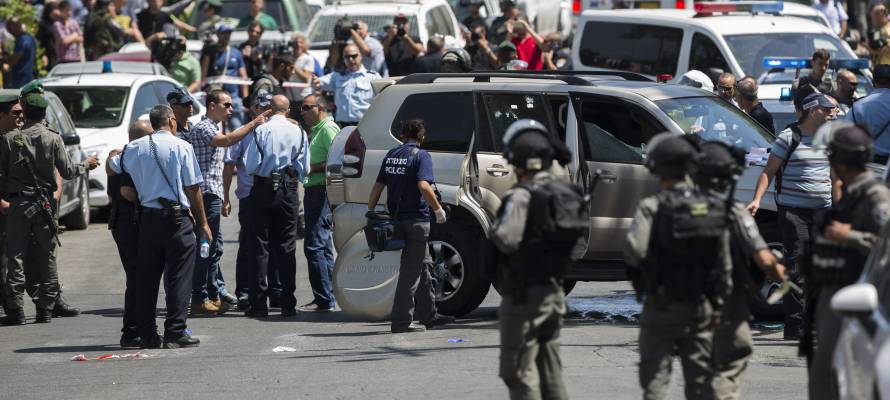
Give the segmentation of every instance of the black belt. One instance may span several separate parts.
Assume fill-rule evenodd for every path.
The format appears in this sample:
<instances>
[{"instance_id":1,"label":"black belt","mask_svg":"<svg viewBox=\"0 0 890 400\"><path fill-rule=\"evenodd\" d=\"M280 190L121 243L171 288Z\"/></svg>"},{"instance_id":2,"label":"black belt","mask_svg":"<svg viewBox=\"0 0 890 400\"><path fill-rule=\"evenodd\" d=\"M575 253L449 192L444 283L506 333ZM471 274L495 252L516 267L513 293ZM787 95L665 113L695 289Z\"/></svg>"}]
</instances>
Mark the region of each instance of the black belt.
<instances>
[{"instance_id":1,"label":"black belt","mask_svg":"<svg viewBox=\"0 0 890 400\"><path fill-rule=\"evenodd\" d=\"M189 216L188 210L184 209L182 210L162 209L146 207L143 207L140 212L144 215L150 215L167 217L176 216Z\"/></svg>"},{"instance_id":2,"label":"black belt","mask_svg":"<svg viewBox=\"0 0 890 400\"><path fill-rule=\"evenodd\" d=\"M268 177L254 176L254 184L265 185L272 185L276 183L276 180L270 177Z\"/></svg>"}]
</instances>

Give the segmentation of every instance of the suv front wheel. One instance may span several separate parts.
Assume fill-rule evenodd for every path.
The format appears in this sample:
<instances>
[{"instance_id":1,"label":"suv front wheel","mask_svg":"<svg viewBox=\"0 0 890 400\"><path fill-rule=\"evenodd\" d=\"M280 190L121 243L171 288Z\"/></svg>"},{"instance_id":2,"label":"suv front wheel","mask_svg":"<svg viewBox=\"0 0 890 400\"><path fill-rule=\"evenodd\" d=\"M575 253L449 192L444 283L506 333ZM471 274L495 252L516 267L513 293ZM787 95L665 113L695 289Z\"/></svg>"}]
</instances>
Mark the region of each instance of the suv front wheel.
<instances>
[{"instance_id":1,"label":"suv front wheel","mask_svg":"<svg viewBox=\"0 0 890 400\"><path fill-rule=\"evenodd\" d=\"M432 225L429 241L429 250L433 264L431 272L432 283L439 313L447 315L459 316L464 315L476 309L485 298L491 284L482 278L479 263L479 245L482 235L468 227L456 224L449 223L444 225Z\"/></svg>"}]
</instances>

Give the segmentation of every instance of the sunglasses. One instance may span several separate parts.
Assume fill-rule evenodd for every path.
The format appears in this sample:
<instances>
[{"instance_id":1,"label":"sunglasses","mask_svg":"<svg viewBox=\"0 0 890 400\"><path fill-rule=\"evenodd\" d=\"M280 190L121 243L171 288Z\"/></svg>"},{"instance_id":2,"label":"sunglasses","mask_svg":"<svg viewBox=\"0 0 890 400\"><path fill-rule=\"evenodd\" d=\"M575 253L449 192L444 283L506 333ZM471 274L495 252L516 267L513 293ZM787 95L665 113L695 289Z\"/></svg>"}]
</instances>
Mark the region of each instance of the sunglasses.
<instances>
[{"instance_id":1,"label":"sunglasses","mask_svg":"<svg viewBox=\"0 0 890 400\"><path fill-rule=\"evenodd\" d=\"M314 108L316 108L320 106L317 104L303 104L300 109L303 111L308 111Z\"/></svg>"},{"instance_id":2,"label":"sunglasses","mask_svg":"<svg viewBox=\"0 0 890 400\"><path fill-rule=\"evenodd\" d=\"M348 59L353 60L358 58L359 54L355 53L357 54L346 54L345 53L344 58Z\"/></svg>"},{"instance_id":3,"label":"sunglasses","mask_svg":"<svg viewBox=\"0 0 890 400\"><path fill-rule=\"evenodd\" d=\"M229 102L220 104L222 107L227 108L231 108L233 107L233 103Z\"/></svg>"}]
</instances>

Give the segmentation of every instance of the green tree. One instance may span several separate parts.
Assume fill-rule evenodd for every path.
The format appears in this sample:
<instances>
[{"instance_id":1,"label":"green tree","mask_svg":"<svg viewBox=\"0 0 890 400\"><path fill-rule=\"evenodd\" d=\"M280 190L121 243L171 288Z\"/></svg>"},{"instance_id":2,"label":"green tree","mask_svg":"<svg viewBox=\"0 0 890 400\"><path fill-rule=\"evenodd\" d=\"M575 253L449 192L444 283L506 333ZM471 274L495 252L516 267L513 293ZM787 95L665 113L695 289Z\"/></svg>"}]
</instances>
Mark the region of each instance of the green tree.
<instances>
[{"instance_id":1,"label":"green tree","mask_svg":"<svg viewBox=\"0 0 890 400\"><path fill-rule=\"evenodd\" d=\"M0 0L0 19L5 21L13 16L17 16L26 28L27 32L36 37L39 21L39 17L36 13L35 7L24 0ZM36 62L37 76L46 76L46 65L43 60L44 50L38 42L36 58ZM4 44L4 50L6 54L11 54L13 49L14 43L10 41Z\"/></svg>"}]
</instances>

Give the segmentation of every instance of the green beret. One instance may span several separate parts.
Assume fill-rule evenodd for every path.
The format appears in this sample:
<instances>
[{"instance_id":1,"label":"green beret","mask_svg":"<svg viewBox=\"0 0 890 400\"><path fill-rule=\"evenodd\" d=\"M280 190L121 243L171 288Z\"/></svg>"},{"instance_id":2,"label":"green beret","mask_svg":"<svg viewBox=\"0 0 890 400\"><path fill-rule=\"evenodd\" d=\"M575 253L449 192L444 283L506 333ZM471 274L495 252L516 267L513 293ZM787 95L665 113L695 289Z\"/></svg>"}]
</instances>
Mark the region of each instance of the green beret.
<instances>
[{"instance_id":1,"label":"green beret","mask_svg":"<svg viewBox=\"0 0 890 400\"><path fill-rule=\"evenodd\" d=\"M44 89L40 81L36 80L30 82L21 88L20 95L23 99L27 94L35 92L40 94L44 94Z\"/></svg>"},{"instance_id":2,"label":"green beret","mask_svg":"<svg viewBox=\"0 0 890 400\"><path fill-rule=\"evenodd\" d=\"M32 92L25 95L23 99L25 104L28 106L39 108L43 108L44 109L48 107L48 102L42 94L34 92Z\"/></svg>"},{"instance_id":3,"label":"green beret","mask_svg":"<svg viewBox=\"0 0 890 400\"><path fill-rule=\"evenodd\" d=\"M7 103L16 102L19 100L19 96L15 94L0 94L0 103Z\"/></svg>"}]
</instances>

